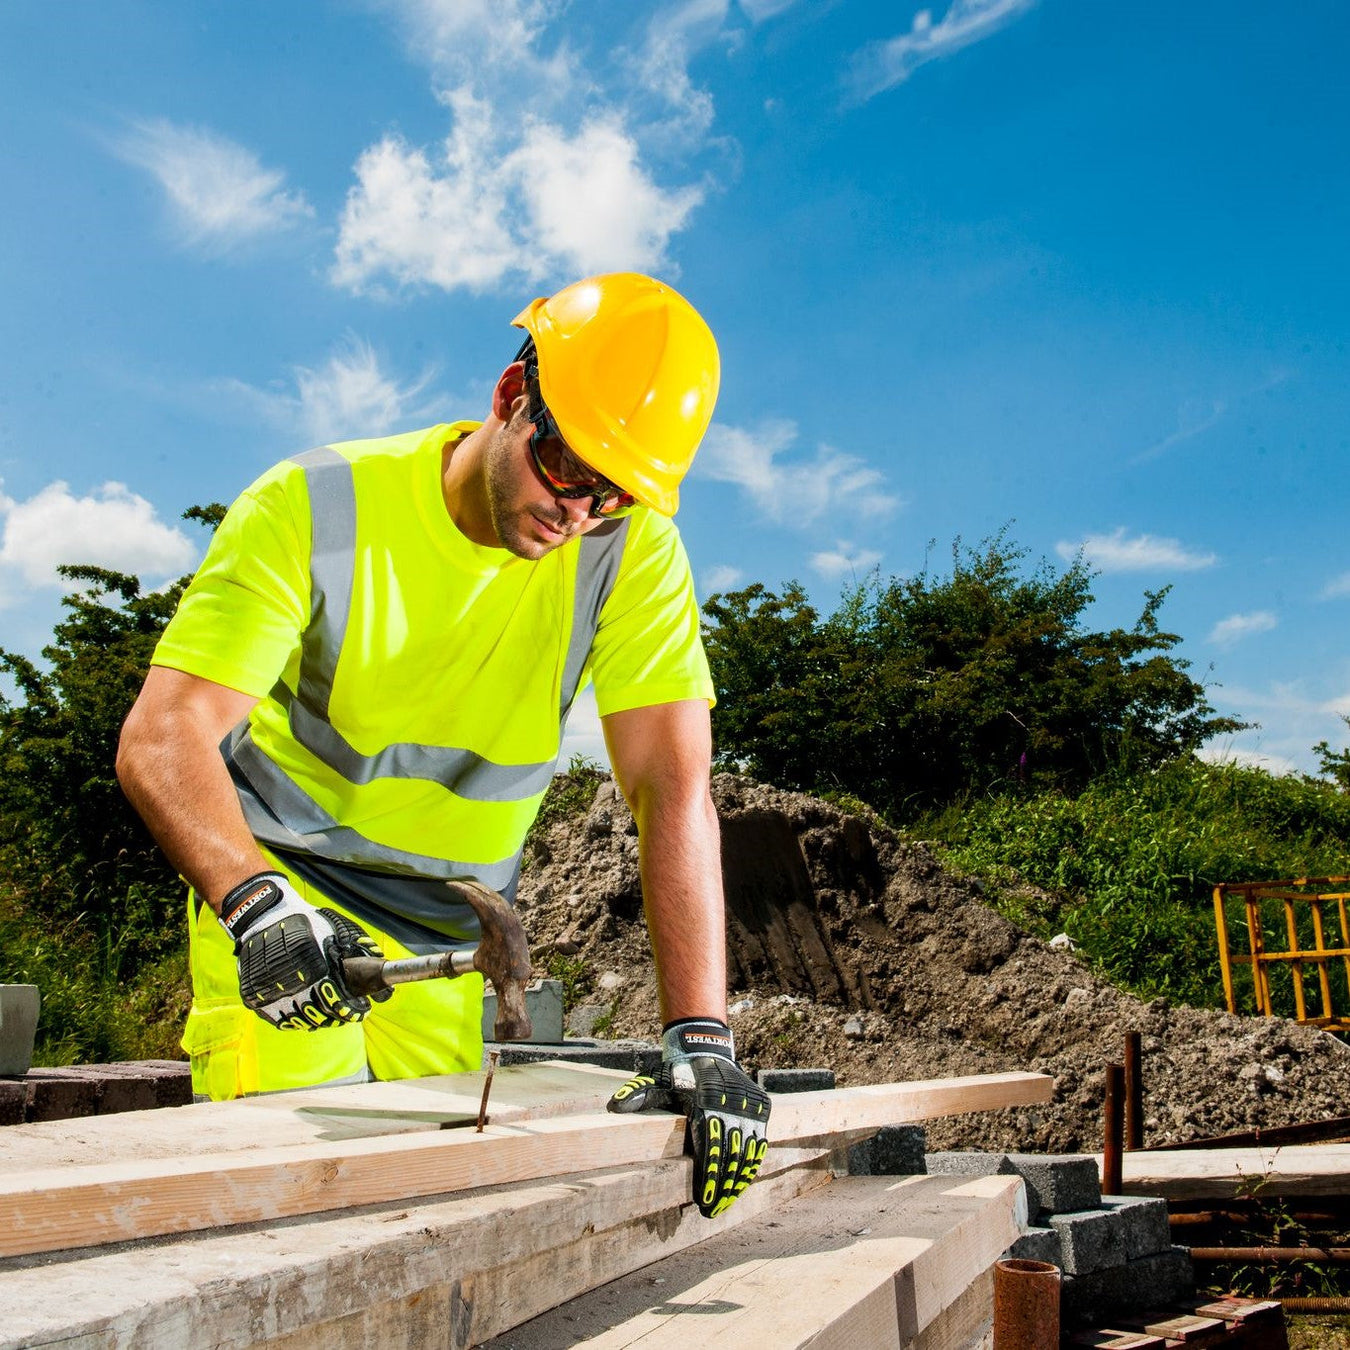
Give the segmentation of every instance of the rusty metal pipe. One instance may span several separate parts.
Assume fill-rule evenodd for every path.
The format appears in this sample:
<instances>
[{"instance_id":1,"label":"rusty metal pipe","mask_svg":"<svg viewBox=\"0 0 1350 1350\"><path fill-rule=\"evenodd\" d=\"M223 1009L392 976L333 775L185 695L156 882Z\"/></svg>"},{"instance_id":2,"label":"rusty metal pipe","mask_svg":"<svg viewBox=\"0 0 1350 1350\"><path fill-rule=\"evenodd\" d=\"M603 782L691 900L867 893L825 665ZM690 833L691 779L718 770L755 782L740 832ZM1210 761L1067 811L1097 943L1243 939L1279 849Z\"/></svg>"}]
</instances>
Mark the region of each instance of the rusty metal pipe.
<instances>
[{"instance_id":1,"label":"rusty metal pipe","mask_svg":"<svg viewBox=\"0 0 1350 1350\"><path fill-rule=\"evenodd\" d=\"M1060 1270L1052 1264L1027 1260L1009 1259L996 1262L994 1272L993 1350L1039 1350L1060 1344Z\"/></svg>"},{"instance_id":2,"label":"rusty metal pipe","mask_svg":"<svg viewBox=\"0 0 1350 1350\"><path fill-rule=\"evenodd\" d=\"M1350 1263L1350 1248L1340 1247L1326 1248L1304 1247L1203 1247L1197 1246L1189 1249L1192 1260L1204 1262L1223 1262L1265 1264L1284 1264L1305 1261L1333 1263Z\"/></svg>"},{"instance_id":3,"label":"rusty metal pipe","mask_svg":"<svg viewBox=\"0 0 1350 1350\"><path fill-rule=\"evenodd\" d=\"M1142 1036L1137 1030L1125 1034L1124 1063L1124 1147L1130 1151L1143 1149L1143 1121L1144 1117L1142 1063Z\"/></svg>"},{"instance_id":4,"label":"rusty metal pipe","mask_svg":"<svg viewBox=\"0 0 1350 1350\"><path fill-rule=\"evenodd\" d=\"M1104 1106L1105 1128L1102 1189L1104 1195L1119 1196L1122 1192L1122 1158L1124 1127L1124 1096L1125 1070L1121 1064L1108 1064L1105 1076L1105 1097Z\"/></svg>"}]
</instances>

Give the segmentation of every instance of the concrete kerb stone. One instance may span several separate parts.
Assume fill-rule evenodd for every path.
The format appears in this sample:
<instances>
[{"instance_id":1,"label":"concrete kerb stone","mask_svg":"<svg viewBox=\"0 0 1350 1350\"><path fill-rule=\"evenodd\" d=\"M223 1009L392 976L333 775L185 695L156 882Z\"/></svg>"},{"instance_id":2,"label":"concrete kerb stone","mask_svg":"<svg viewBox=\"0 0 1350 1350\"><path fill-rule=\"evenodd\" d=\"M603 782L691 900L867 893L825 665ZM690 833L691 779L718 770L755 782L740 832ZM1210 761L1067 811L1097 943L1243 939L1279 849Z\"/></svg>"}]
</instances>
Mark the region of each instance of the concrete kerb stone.
<instances>
[{"instance_id":1,"label":"concrete kerb stone","mask_svg":"<svg viewBox=\"0 0 1350 1350\"><path fill-rule=\"evenodd\" d=\"M28 984L0 984L0 1076L22 1076L30 1067L40 1006L40 994L37 986Z\"/></svg>"},{"instance_id":2,"label":"concrete kerb stone","mask_svg":"<svg viewBox=\"0 0 1350 1350\"><path fill-rule=\"evenodd\" d=\"M560 980L543 979L533 981L525 988L525 1003L533 1028L529 1044L556 1044L564 1042L563 1001L563 986ZM497 1012L497 995L492 992L486 992L483 1001L482 1033L484 1041L490 1041L493 1037Z\"/></svg>"}]
</instances>

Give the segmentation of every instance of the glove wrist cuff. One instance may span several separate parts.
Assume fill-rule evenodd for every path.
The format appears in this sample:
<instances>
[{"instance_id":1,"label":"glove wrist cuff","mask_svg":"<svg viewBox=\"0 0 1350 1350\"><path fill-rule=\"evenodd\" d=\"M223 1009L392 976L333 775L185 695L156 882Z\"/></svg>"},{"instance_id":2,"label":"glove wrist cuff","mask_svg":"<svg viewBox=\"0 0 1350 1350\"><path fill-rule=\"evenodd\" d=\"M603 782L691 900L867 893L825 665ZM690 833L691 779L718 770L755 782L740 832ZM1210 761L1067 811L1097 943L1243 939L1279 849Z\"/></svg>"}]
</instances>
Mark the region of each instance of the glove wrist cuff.
<instances>
[{"instance_id":1,"label":"glove wrist cuff","mask_svg":"<svg viewBox=\"0 0 1350 1350\"><path fill-rule=\"evenodd\" d=\"M727 1024L713 1018L685 1018L668 1023L664 1028L661 1041L664 1059L669 1060L678 1056L710 1055L735 1062L735 1050L733 1033Z\"/></svg>"},{"instance_id":2,"label":"glove wrist cuff","mask_svg":"<svg viewBox=\"0 0 1350 1350\"><path fill-rule=\"evenodd\" d=\"M220 921L228 935L237 942L242 935L261 915L283 902L285 878L280 873L263 872L249 878L228 892L221 902Z\"/></svg>"}]
</instances>

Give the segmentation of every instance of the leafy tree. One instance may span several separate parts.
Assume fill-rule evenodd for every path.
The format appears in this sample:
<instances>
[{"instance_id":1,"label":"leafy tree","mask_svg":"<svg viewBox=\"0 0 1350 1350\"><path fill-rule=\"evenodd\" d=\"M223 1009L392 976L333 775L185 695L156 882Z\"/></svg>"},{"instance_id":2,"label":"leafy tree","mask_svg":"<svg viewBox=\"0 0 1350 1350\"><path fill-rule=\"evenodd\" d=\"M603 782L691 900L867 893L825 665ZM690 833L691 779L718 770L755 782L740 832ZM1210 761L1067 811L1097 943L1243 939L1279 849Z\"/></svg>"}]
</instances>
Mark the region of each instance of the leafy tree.
<instances>
[{"instance_id":1,"label":"leafy tree","mask_svg":"<svg viewBox=\"0 0 1350 1350\"><path fill-rule=\"evenodd\" d=\"M133 971L140 962L160 956L168 940L157 912L157 897L178 897L182 887L121 792L113 773L119 730L144 680L152 652L189 579L185 577L161 590L144 593L136 577L97 566L61 566L62 577L83 585L63 598L64 618L56 625L42 665L0 648L0 669L12 678L20 699L0 698L0 871L30 912L55 925L74 922L97 938L103 963L112 973ZM215 525L225 508L216 505L191 509L184 517Z\"/></svg>"},{"instance_id":2,"label":"leafy tree","mask_svg":"<svg viewBox=\"0 0 1350 1350\"><path fill-rule=\"evenodd\" d=\"M1169 654L1181 638L1160 629L1157 616L1168 590L1146 593L1142 614L1132 630L1088 631L1082 616L1092 599L1090 571L1080 558L1060 574L1044 563L1025 576L1019 568L1027 554L999 535L972 551L955 545L950 576L868 581L849 590L834 614L822 620L795 582L776 595L760 584L707 601L707 644L719 701L713 715L720 762L779 785L814 791L845 790L902 820L986 788L1034 786L1078 790L1106 770L1147 768L1193 750L1213 735L1242 729L1245 723L1216 715L1185 662Z\"/></svg>"},{"instance_id":3,"label":"leafy tree","mask_svg":"<svg viewBox=\"0 0 1350 1350\"><path fill-rule=\"evenodd\" d=\"M1313 747L1313 752L1319 756L1319 774L1335 783L1342 791L1350 791L1350 748L1333 751L1327 740L1322 740ZM1350 728L1350 718L1343 715L1340 720Z\"/></svg>"}]
</instances>

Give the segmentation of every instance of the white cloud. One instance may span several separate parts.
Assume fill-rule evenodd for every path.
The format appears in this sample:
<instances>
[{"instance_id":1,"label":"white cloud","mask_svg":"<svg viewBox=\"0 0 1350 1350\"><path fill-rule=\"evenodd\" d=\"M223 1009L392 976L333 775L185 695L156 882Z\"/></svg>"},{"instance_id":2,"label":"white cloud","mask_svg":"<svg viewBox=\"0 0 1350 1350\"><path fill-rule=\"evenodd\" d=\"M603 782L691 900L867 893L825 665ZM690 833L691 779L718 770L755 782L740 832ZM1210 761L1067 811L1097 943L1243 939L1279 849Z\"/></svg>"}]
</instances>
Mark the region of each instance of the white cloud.
<instances>
[{"instance_id":1,"label":"white cloud","mask_svg":"<svg viewBox=\"0 0 1350 1350\"><path fill-rule=\"evenodd\" d=\"M385 278L398 286L485 289L515 272L534 279L554 269L577 275L602 270L655 270L663 264L670 237L683 226L704 195L701 188L661 189L641 165L639 146L614 118L591 119L570 139L558 126L539 120L528 123L516 148L506 152L487 103L462 90L449 98L455 125L435 163L424 151L389 137L361 154L342 217L332 280L354 291L377 289Z\"/></svg>"},{"instance_id":2,"label":"white cloud","mask_svg":"<svg viewBox=\"0 0 1350 1350\"><path fill-rule=\"evenodd\" d=\"M1259 723L1259 727L1212 744L1205 757L1215 759L1238 757L1239 762L1253 762L1253 757L1268 757L1278 766L1292 766L1303 772L1316 773L1317 765L1311 747L1325 738L1333 747L1344 746L1350 738L1342 717L1350 714L1350 678L1343 670L1336 675L1315 677L1322 689L1313 689L1314 679L1300 678L1289 681L1272 681L1263 688L1222 684L1212 685L1206 691L1210 701L1222 711Z\"/></svg>"},{"instance_id":3,"label":"white cloud","mask_svg":"<svg viewBox=\"0 0 1350 1350\"><path fill-rule=\"evenodd\" d=\"M1216 623L1207 639L1211 643L1227 649L1246 637L1272 630L1277 626L1276 616L1268 611L1257 611L1245 614L1241 613L1234 614Z\"/></svg>"},{"instance_id":4,"label":"white cloud","mask_svg":"<svg viewBox=\"0 0 1350 1350\"><path fill-rule=\"evenodd\" d=\"M350 336L320 369L297 367L293 369L294 392L258 388L238 380L217 381L215 391L249 408L253 413L309 443L322 443L352 437L386 434L432 416L424 396L432 377L430 370L412 383L401 384L382 370L378 356L369 343Z\"/></svg>"},{"instance_id":5,"label":"white cloud","mask_svg":"<svg viewBox=\"0 0 1350 1350\"><path fill-rule=\"evenodd\" d=\"M899 496L887 490L883 474L859 457L820 444L811 460L787 463L781 461L797 437L796 425L787 421L770 421L753 432L716 423L711 425L693 469L703 477L740 486L769 520L797 526L808 526L824 516L841 512L862 520L890 515L902 504Z\"/></svg>"},{"instance_id":6,"label":"white cloud","mask_svg":"<svg viewBox=\"0 0 1350 1350\"><path fill-rule=\"evenodd\" d=\"M1123 526L1108 534L1090 534L1078 543L1063 541L1056 543L1056 551L1064 559L1071 560L1081 553L1087 562L1105 572L1137 571L1166 569L1187 571L1208 568L1218 562L1218 555L1188 549L1177 540L1144 534L1132 538L1127 536Z\"/></svg>"},{"instance_id":7,"label":"white cloud","mask_svg":"<svg viewBox=\"0 0 1350 1350\"><path fill-rule=\"evenodd\" d=\"M727 16L727 0L685 0L683 4L658 8L648 28L643 48L628 58L632 76L645 89L658 96L666 106L667 130L694 143L709 133L716 113L711 92L694 84L687 69L692 55L721 33Z\"/></svg>"},{"instance_id":8,"label":"white cloud","mask_svg":"<svg viewBox=\"0 0 1350 1350\"><path fill-rule=\"evenodd\" d=\"M872 43L856 54L847 80L851 93L861 102L907 80L921 65L948 55L987 37L1034 5L1035 0L953 0L943 18L934 24L931 9L916 12L909 31L886 41Z\"/></svg>"},{"instance_id":9,"label":"white cloud","mask_svg":"<svg viewBox=\"0 0 1350 1350\"><path fill-rule=\"evenodd\" d=\"M253 151L209 129L176 125L162 118L137 122L111 145L117 156L154 176L164 190L176 222L187 244L218 250L286 228L314 214L302 193L284 191L285 174L263 166Z\"/></svg>"},{"instance_id":10,"label":"white cloud","mask_svg":"<svg viewBox=\"0 0 1350 1350\"><path fill-rule=\"evenodd\" d=\"M0 540L0 579L8 573L9 585L0 580L0 604L18 599L13 583L16 579L32 588L68 585L56 572L61 564L90 564L156 579L180 575L196 561L198 549L183 531L158 520L153 505L118 482L107 482L88 496L75 497L65 481L51 482L28 500L19 502L0 494L0 514L3 518L3 536Z\"/></svg>"},{"instance_id":11,"label":"white cloud","mask_svg":"<svg viewBox=\"0 0 1350 1350\"><path fill-rule=\"evenodd\" d=\"M1226 413L1227 403L1217 400L1208 402L1189 400L1178 408L1176 430L1133 457L1130 463L1140 463L1159 457L1177 445L1201 435L1219 423Z\"/></svg>"},{"instance_id":12,"label":"white cloud","mask_svg":"<svg viewBox=\"0 0 1350 1350\"><path fill-rule=\"evenodd\" d=\"M846 541L840 541L834 549L817 552L811 556L811 565L818 573L829 579L838 579L848 576L855 580L866 573L880 562L882 555L878 551L858 548Z\"/></svg>"},{"instance_id":13,"label":"white cloud","mask_svg":"<svg viewBox=\"0 0 1350 1350\"><path fill-rule=\"evenodd\" d=\"M558 261L565 269L585 274L603 270L654 270L663 264L670 236L681 229L704 195L694 186L667 191L657 187L640 165L638 145L614 121L596 121L585 124L571 141L558 128L544 124L531 125L520 148L507 160L507 172L515 172L527 211L529 251Z\"/></svg>"},{"instance_id":14,"label":"white cloud","mask_svg":"<svg viewBox=\"0 0 1350 1350\"><path fill-rule=\"evenodd\" d=\"M1350 595L1350 570L1332 579L1323 589L1321 593L1321 599L1331 599Z\"/></svg>"},{"instance_id":15,"label":"white cloud","mask_svg":"<svg viewBox=\"0 0 1350 1350\"><path fill-rule=\"evenodd\" d=\"M736 586L744 577L743 570L732 565L720 564L707 569L702 575L701 580L700 595L705 596L726 591Z\"/></svg>"}]
</instances>

